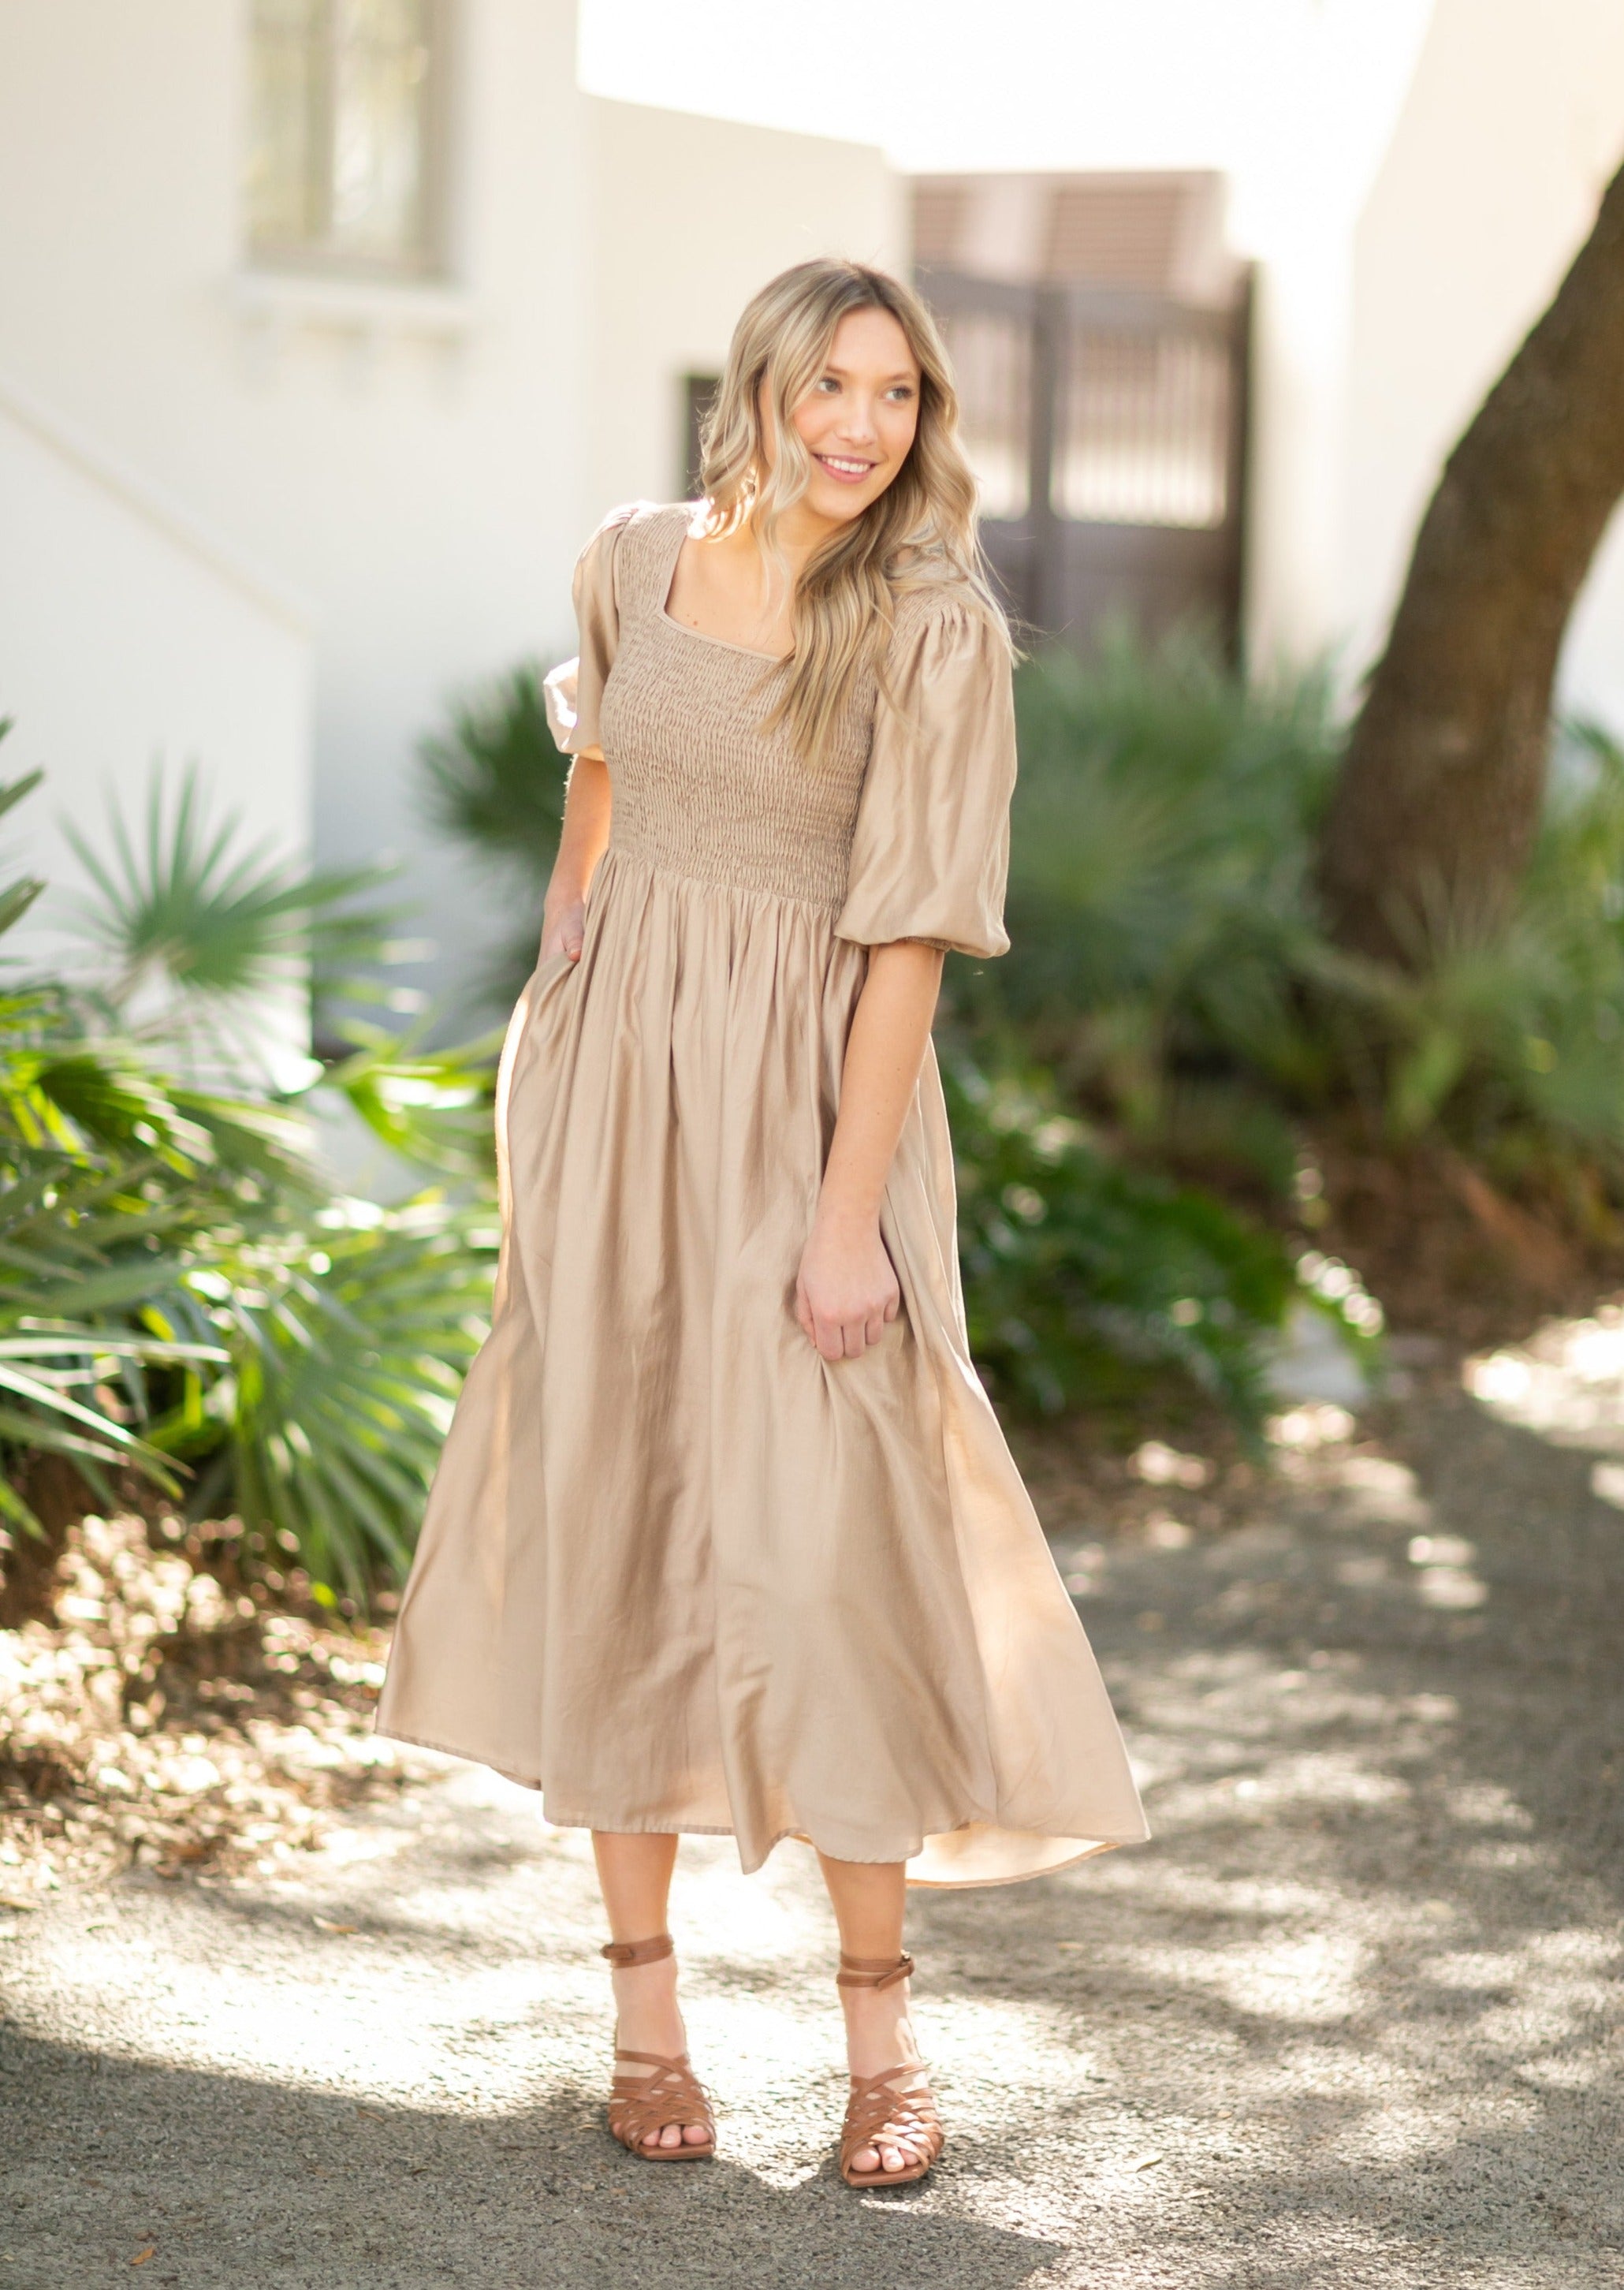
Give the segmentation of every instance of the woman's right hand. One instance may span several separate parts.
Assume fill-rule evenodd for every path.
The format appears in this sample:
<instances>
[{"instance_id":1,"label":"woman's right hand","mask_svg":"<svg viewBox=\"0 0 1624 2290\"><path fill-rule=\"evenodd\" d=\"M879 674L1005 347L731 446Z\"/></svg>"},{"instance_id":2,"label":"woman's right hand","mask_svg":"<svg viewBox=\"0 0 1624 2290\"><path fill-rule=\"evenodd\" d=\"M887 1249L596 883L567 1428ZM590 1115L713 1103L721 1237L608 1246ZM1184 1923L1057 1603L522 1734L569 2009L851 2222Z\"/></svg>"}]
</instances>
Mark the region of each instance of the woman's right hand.
<instances>
[{"instance_id":1,"label":"woman's right hand","mask_svg":"<svg viewBox=\"0 0 1624 2290\"><path fill-rule=\"evenodd\" d=\"M544 911L543 926L539 958L542 963L559 954L567 955L572 961L580 961L584 941L585 917L585 897L576 897L548 907Z\"/></svg>"},{"instance_id":2,"label":"woman's right hand","mask_svg":"<svg viewBox=\"0 0 1624 2290\"><path fill-rule=\"evenodd\" d=\"M801 1329L826 1361L858 1357L881 1340L900 1309L900 1287L875 1215L852 1217L832 1213L821 1199L798 1269L794 1310Z\"/></svg>"},{"instance_id":3,"label":"woman's right hand","mask_svg":"<svg viewBox=\"0 0 1624 2290\"><path fill-rule=\"evenodd\" d=\"M562 954L574 964L580 960L584 941L587 896L593 876L608 842L612 805L612 782L600 749L595 747L580 752L571 768L560 842L544 900L539 961L544 963Z\"/></svg>"}]
</instances>

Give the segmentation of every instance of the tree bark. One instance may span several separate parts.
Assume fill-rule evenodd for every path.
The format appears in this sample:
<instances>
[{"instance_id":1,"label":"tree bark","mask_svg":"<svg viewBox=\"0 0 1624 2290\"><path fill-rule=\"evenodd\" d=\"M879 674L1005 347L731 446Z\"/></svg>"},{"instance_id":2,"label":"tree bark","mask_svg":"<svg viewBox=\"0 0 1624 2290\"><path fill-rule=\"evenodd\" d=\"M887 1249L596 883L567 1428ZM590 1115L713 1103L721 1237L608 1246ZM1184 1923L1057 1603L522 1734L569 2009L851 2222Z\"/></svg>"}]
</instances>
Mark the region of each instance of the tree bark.
<instances>
[{"instance_id":1,"label":"tree bark","mask_svg":"<svg viewBox=\"0 0 1624 2290\"><path fill-rule=\"evenodd\" d=\"M1506 913L1536 835L1546 776L1553 681L1569 613L1624 484L1624 168L1607 188L1595 227L1558 291L1452 452L1422 523L1384 654L1372 674L1325 825L1320 881L1332 932L1356 949L1416 965L1441 924L1482 931Z\"/></svg>"}]
</instances>

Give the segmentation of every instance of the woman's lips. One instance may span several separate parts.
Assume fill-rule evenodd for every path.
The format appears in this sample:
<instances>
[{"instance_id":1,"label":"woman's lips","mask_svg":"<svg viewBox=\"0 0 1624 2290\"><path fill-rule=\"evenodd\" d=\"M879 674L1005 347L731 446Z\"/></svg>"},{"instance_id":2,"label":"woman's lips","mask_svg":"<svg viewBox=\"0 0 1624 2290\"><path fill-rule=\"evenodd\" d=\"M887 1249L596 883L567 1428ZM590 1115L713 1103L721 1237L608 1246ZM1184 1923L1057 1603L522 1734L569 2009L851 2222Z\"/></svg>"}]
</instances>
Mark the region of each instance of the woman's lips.
<instances>
[{"instance_id":1,"label":"woman's lips","mask_svg":"<svg viewBox=\"0 0 1624 2290\"><path fill-rule=\"evenodd\" d=\"M876 464L845 457L831 457L822 454L814 454L814 458L824 469L839 483L852 484L865 482Z\"/></svg>"}]
</instances>

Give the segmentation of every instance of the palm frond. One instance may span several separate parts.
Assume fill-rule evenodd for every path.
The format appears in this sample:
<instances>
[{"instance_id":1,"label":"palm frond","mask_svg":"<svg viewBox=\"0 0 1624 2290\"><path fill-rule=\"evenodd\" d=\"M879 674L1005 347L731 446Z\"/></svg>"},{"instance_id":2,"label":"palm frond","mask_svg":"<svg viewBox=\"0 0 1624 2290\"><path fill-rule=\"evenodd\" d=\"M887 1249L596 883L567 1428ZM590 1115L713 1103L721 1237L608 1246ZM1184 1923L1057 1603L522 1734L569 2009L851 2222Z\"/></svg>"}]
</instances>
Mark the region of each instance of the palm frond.
<instances>
[{"instance_id":1,"label":"palm frond","mask_svg":"<svg viewBox=\"0 0 1624 2290\"><path fill-rule=\"evenodd\" d=\"M441 1048L429 1047L415 1034L403 1037L354 1024L347 1029L354 1046L351 1055L330 1067L322 1077L323 1090L343 1098L372 1133L405 1162L425 1170L491 1181L495 1174L492 1108L502 1035L498 1029L468 1043Z\"/></svg>"},{"instance_id":2,"label":"palm frond","mask_svg":"<svg viewBox=\"0 0 1624 2290\"><path fill-rule=\"evenodd\" d=\"M420 750L424 772L424 806L430 823L488 860L516 867L534 890L543 886L554 856L563 814L566 765L548 726L540 668L526 661L478 692L452 702L447 728L424 741Z\"/></svg>"},{"instance_id":3,"label":"palm frond","mask_svg":"<svg viewBox=\"0 0 1624 2290\"><path fill-rule=\"evenodd\" d=\"M238 1391L232 1440L244 1516L295 1537L312 1579L361 1600L377 1571L403 1572L461 1376L484 1332L498 1235L490 1211L460 1209L427 1195L387 1213L354 1205L333 1205L285 1250L249 1252L213 1317L234 1356Z\"/></svg>"},{"instance_id":4,"label":"palm frond","mask_svg":"<svg viewBox=\"0 0 1624 2290\"><path fill-rule=\"evenodd\" d=\"M1594 724L1561 727L1542 830L1514 909L1476 904L1436 886L1405 917L1404 965L1361 961L1325 937L1314 892L1315 835L1341 741L1322 677L1247 686L1187 636L1148 652L1117 633L1090 660L1044 654L1018 677L1022 771L1016 803L1009 904L1013 954L998 966L951 973L955 1003L982 1044L1019 1037L1089 1107L1145 1149L1180 1156L1179 1122L1195 1091L1263 1095L1285 1123L1342 1106L1358 1107L1378 1137L1405 1144L1433 1134L1464 1150L1498 1152L1515 1135L1542 1138L1549 1153L1600 1156L1624 1189L1624 750Z\"/></svg>"},{"instance_id":5,"label":"palm frond","mask_svg":"<svg viewBox=\"0 0 1624 2290\"><path fill-rule=\"evenodd\" d=\"M99 943L115 960L113 989L100 996L43 978L0 996L0 1517L27 1531L26 1458L44 1453L68 1458L107 1500L109 1471L136 1469L176 1498L189 1477L194 1502L224 1500L255 1528L292 1538L317 1595L364 1603L378 1579L404 1571L444 1425L488 1306L496 1237L489 1198L489 1109L496 1041L446 1051L362 1027L332 1085L394 1149L468 1181L471 1204L424 1197L392 1211L338 1199L315 1158L305 1107L266 1088L208 1088L173 1071L175 1031L126 1020L137 974L156 970L180 1005L230 1002L325 948L352 957L380 950L379 917L348 902L372 877L306 875L244 844L234 822L211 829L189 775L172 806L156 784L141 836L116 819L107 861L82 853L100 896ZM0 891L0 929L17 904Z\"/></svg>"},{"instance_id":6,"label":"palm frond","mask_svg":"<svg viewBox=\"0 0 1624 2290\"><path fill-rule=\"evenodd\" d=\"M105 854L70 821L63 829L92 888L70 909L70 925L100 970L102 992L120 1017L140 1011L148 1034L183 1039L200 1061L228 1073L256 1068L253 1048L268 999L307 1001L312 990L346 1003L399 1000L375 971L420 950L398 945L399 910L378 903L388 870L370 867L342 870L305 869L263 841L250 841L236 813L211 820L196 769L188 766L172 789L161 765L152 773L140 820L132 821L116 801L110 807Z\"/></svg>"},{"instance_id":7,"label":"palm frond","mask_svg":"<svg viewBox=\"0 0 1624 2290\"><path fill-rule=\"evenodd\" d=\"M540 667L530 661L451 705L447 725L420 746L422 808L428 821L501 879L517 919L486 958L473 985L480 1006L509 1010L534 965L546 885L557 846L566 790L567 759L561 756L548 724Z\"/></svg>"},{"instance_id":8,"label":"palm frond","mask_svg":"<svg viewBox=\"0 0 1624 2290\"><path fill-rule=\"evenodd\" d=\"M39 878L25 875L0 887L0 937L12 929L42 893L46 885ZM4 816L39 786L44 779L43 770L36 769L11 782L0 782L0 818ZM10 717L0 717L0 744L12 733L15 719Z\"/></svg>"}]
</instances>

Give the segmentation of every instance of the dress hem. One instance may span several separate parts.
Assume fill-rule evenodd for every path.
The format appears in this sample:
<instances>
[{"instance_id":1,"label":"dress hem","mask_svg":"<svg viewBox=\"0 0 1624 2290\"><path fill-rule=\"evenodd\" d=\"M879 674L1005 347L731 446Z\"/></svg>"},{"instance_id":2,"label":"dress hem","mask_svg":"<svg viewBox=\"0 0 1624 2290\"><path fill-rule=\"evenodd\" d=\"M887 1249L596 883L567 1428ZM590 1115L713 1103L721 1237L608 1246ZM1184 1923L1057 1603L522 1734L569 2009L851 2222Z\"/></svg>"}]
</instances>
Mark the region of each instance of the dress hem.
<instances>
[{"instance_id":1,"label":"dress hem","mask_svg":"<svg viewBox=\"0 0 1624 2290\"><path fill-rule=\"evenodd\" d=\"M543 1798L543 1817L552 1827L608 1834L739 1837L733 1826L670 1820L599 1822L580 1815L557 1815L545 1806L545 1783L440 1742L374 1725L375 1735L484 1766L501 1777ZM1066 1859L1005 1875L955 1878L906 1877L908 1886L923 1890L967 1890L1028 1881L1058 1873L1108 1852L1148 1840L1148 1829L1135 1834L1089 1839ZM741 1873L756 1874L780 1843L794 1840L819 1851L814 1839L804 1830L791 1828L776 1831L757 1859L747 1864L740 1852ZM924 1836L911 1852L860 1856L830 1854L826 1857L852 1861L857 1865L907 1865L923 1851L926 1839ZM974 1815L932 1835L951 1836L966 1828L1000 1825ZM1039 1837L1060 1833L1015 1830L1007 1833Z\"/></svg>"}]
</instances>

